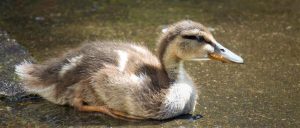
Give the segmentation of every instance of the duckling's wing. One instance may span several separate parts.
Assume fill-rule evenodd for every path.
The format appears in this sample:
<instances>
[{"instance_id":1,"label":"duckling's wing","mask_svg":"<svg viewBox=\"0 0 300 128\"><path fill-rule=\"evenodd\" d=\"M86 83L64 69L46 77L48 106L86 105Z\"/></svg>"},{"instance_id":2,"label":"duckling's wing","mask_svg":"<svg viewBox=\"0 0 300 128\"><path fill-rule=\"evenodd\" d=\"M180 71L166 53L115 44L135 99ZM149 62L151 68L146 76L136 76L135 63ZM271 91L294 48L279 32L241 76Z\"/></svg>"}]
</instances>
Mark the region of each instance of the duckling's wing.
<instances>
[{"instance_id":1,"label":"duckling's wing","mask_svg":"<svg viewBox=\"0 0 300 128\"><path fill-rule=\"evenodd\" d=\"M104 64L116 64L116 53L110 51L116 47L115 45L107 45L100 43L91 43L83 46L77 49L72 50L63 56L61 57L52 59L41 64L33 64L26 61L18 65L16 65L15 70L16 73L24 83L24 88L29 92L39 94L45 97L57 97L67 91L70 86L74 85L79 82L89 78L91 74L102 68ZM48 95L42 94L46 92L50 92L52 93ZM52 92L49 90L53 90Z\"/></svg>"}]
</instances>

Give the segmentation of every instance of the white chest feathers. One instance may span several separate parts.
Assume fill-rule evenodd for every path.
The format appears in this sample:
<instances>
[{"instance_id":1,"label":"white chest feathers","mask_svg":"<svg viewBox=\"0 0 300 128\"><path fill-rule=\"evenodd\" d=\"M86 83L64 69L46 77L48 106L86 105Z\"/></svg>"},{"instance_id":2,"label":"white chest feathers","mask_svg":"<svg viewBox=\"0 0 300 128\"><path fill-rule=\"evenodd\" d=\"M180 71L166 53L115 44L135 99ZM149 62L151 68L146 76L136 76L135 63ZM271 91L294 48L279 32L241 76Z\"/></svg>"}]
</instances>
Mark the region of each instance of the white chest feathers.
<instances>
[{"instance_id":1,"label":"white chest feathers","mask_svg":"<svg viewBox=\"0 0 300 128\"><path fill-rule=\"evenodd\" d=\"M177 116L183 114L187 114L194 111L196 103L197 97L197 93L195 88L193 84L193 82L185 71L181 62L179 66L178 78L176 82L172 85L168 92L166 96L166 99L164 103L164 114L162 118L169 118Z\"/></svg>"}]
</instances>

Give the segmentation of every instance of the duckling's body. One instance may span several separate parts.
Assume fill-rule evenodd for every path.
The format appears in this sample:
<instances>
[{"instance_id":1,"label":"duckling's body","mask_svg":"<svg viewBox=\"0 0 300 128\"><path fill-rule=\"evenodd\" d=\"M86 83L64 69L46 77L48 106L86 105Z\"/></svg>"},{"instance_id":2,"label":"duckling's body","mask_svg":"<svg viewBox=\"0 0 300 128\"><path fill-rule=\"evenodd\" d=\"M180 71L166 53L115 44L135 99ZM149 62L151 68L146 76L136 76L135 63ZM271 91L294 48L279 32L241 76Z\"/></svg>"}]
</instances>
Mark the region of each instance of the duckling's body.
<instances>
[{"instance_id":1,"label":"duckling's body","mask_svg":"<svg viewBox=\"0 0 300 128\"><path fill-rule=\"evenodd\" d=\"M194 110L196 99L196 93L192 81L182 69L181 74L182 79L177 81L171 85L167 85L171 81L162 75L167 75L158 59L148 49L138 45L132 44L123 44L112 42L93 42L82 47L70 53L59 59L52 60L40 65L25 63L18 67L17 71L25 81L27 90L32 93L36 93L48 100L57 104L69 104L73 105L74 98L79 96L86 104L96 106L104 106L142 118L163 119L172 117L178 115L188 113ZM189 90L189 92L179 93L183 88ZM169 87L174 85L174 87Z\"/></svg>"},{"instance_id":2,"label":"duckling's body","mask_svg":"<svg viewBox=\"0 0 300 128\"><path fill-rule=\"evenodd\" d=\"M197 94L193 82L184 69L183 60L191 58L194 47L203 48L204 46L196 44L192 45L178 41L178 34L179 29L188 30L192 27L209 33L202 25L191 21L182 21L174 25L168 32L163 35L159 44L159 54L158 58L154 55L146 48L142 46L130 43L122 42L92 42L85 45L68 53L63 57L45 62L42 64L33 64L26 62L16 66L16 71L25 84L24 88L29 92L37 94L54 103L63 105L66 104L73 106L83 111L95 111L104 113L117 118L148 119L165 119L174 117L182 114L186 114L194 111L197 99ZM202 56L203 51L194 50L195 54Z\"/></svg>"}]
</instances>

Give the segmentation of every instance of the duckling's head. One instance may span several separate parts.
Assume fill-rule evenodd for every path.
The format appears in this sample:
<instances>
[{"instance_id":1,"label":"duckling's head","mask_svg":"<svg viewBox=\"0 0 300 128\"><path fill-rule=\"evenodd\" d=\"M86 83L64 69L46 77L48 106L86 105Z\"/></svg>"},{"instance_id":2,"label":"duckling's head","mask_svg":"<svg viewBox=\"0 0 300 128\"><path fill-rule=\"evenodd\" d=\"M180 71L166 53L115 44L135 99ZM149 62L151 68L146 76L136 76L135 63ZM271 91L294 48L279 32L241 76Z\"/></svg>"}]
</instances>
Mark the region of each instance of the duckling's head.
<instances>
[{"instance_id":1,"label":"duckling's head","mask_svg":"<svg viewBox=\"0 0 300 128\"><path fill-rule=\"evenodd\" d=\"M162 30L163 34L160 39L159 47L158 52L159 52L159 56L162 60L166 54L171 55L179 60L204 60L211 59L218 60L224 62L243 63L243 59L239 56L229 50L216 41L211 33L206 27L199 23L188 20L184 20L173 24Z\"/></svg>"}]
</instances>

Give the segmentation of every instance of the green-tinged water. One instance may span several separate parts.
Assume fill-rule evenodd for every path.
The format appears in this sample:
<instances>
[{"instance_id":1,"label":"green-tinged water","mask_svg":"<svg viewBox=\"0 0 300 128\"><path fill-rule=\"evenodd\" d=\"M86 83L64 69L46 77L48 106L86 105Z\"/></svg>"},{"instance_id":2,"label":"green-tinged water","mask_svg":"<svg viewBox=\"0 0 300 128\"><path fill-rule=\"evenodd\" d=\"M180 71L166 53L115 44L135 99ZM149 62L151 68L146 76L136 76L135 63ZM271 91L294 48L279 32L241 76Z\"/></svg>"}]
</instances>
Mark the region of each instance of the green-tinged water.
<instances>
[{"instance_id":1,"label":"green-tinged water","mask_svg":"<svg viewBox=\"0 0 300 128\"><path fill-rule=\"evenodd\" d=\"M216 39L229 49L242 56L245 61L244 65L227 64L211 61L196 63L186 63L186 67L197 85L199 99L194 114L201 114L204 118L194 121L186 119L177 119L161 122L156 121L134 122L120 121L98 113L84 113L67 106L59 106L42 99L31 100L27 99L10 101L0 97L0 126L17 127L67 127L71 126L94 127L112 126L145 127L300 127L300 59L299 55L300 47L300 0L250 0L198 0L169 0L161 1L141 0L134 2L130 0L74 0L70 1L40 0L1 0L0 5L0 29L7 31L10 35L28 49L34 58L40 61L60 55L66 50L77 46L84 41L93 40L124 40L136 42L141 42L155 52L155 43L163 26L184 19L189 19L200 22L212 29Z\"/></svg>"}]
</instances>

